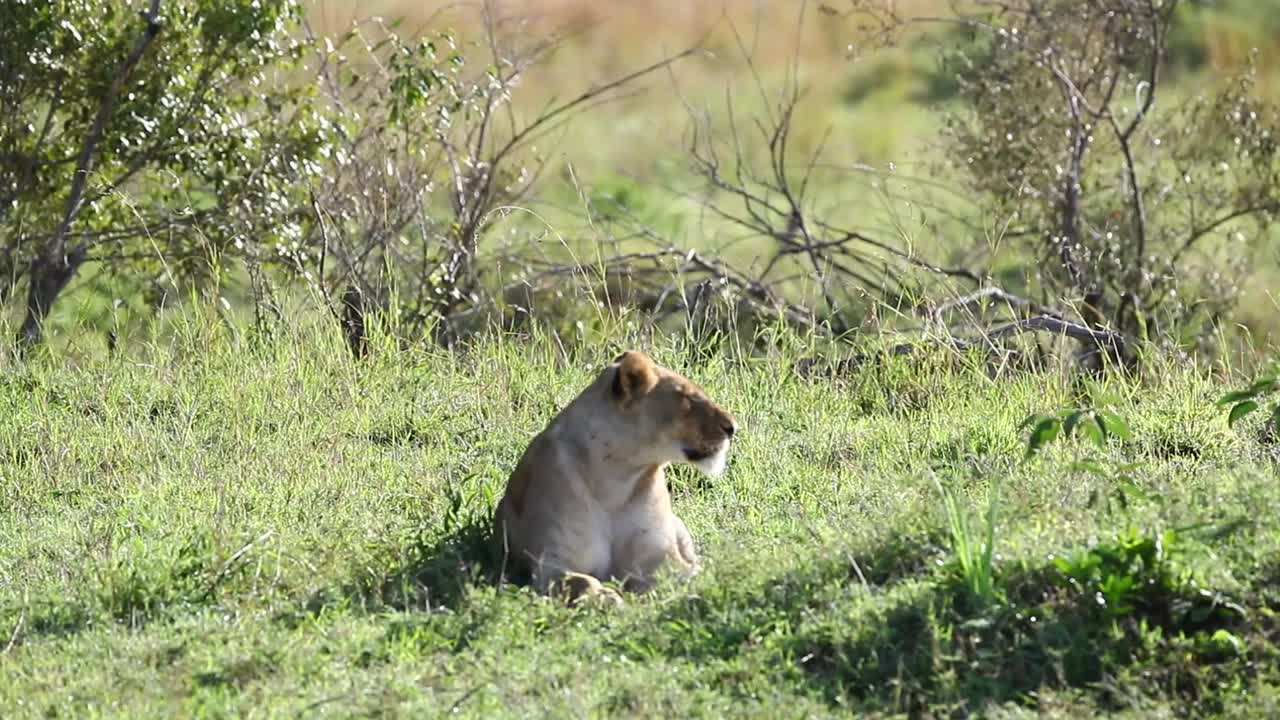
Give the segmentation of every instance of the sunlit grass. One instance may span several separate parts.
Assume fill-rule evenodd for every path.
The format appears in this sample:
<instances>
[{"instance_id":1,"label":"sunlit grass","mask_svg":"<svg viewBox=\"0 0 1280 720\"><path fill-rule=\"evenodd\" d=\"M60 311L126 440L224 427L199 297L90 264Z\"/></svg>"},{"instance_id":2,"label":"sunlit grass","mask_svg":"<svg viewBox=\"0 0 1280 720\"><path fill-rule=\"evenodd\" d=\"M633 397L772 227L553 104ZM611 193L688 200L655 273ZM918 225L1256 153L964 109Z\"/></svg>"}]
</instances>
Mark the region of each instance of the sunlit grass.
<instances>
[{"instance_id":1,"label":"sunlit grass","mask_svg":"<svg viewBox=\"0 0 1280 720\"><path fill-rule=\"evenodd\" d=\"M0 696L5 718L334 715L519 717L548 714L812 717L858 712L927 714L1041 707L1092 715L1124 705L1149 712L1175 707L1223 717L1241 702L1274 703L1280 665L1268 618L1278 610L1275 449L1252 416L1229 428L1216 399L1238 385L1185 365L1153 359L1142 380L1108 381L1134 437L1104 452L1143 459L1128 506L1095 501L1114 490L1105 479L1072 471L1080 449L1067 439L1024 461L1022 417L1074 403L1073 382L1058 372L998 377L947 362L869 364L836 380L802 380L790 371L810 341L781 334L771 350L750 357L733 343L709 355L608 316L585 336L586 346L491 336L459 355L376 340L369 360L355 363L324 317L261 341L203 311L179 307L155 346L74 366L38 358L0 377ZM675 507L701 546L707 570L688 584L673 580L617 612L567 609L498 580L485 522L524 443L620 349L634 345L700 382L739 417L742 429L727 475L712 482L681 466L671 474ZM1134 550L1171 528L1180 536L1149 607L1124 576L1095 578L1108 593L1125 593L1123 612L1096 614L1092 586L1072 586L1052 559L1103 557L1117 535ZM1247 611L1191 621L1161 619L1161 603L1200 602L1185 590L1184 569L1204 588ZM954 584L955 560L964 561L996 603L976 604ZM955 504L944 504L933 478L943 481ZM1094 583L1081 559L1069 569Z\"/></svg>"}]
</instances>

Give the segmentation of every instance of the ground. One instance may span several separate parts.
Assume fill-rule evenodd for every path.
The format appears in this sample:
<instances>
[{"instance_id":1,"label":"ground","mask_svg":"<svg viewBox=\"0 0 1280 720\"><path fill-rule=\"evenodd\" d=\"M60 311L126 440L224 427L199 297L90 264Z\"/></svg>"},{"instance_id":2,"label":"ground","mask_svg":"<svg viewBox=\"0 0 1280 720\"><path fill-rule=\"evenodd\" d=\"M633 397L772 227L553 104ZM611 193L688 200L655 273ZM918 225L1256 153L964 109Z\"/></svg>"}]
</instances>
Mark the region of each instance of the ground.
<instances>
[{"instance_id":1,"label":"ground","mask_svg":"<svg viewBox=\"0 0 1280 720\"><path fill-rule=\"evenodd\" d=\"M193 320L187 332L127 357L73 364L36 359L0 375L0 700L4 717L470 717L597 716L816 717L832 716L1263 717L1280 712L1280 537L1276 439L1259 412L1229 428L1218 397L1246 381L1223 370L1149 361L1141 377L1084 382L1061 370L1001 374L941 357L920 363L865 364L835 378L801 377L791 370L806 346L780 335L766 351L699 354L670 339L620 338L575 351L545 339L491 338L460 354L381 345L363 363L348 358L334 333L288 330L266 341ZM671 580L623 608L563 607L506 578L487 538L486 520L525 442L624 345L639 346L698 381L738 417L742 429L726 475L711 481L684 467L672 473L674 504L700 545L707 569L689 583ZM1028 458L1028 415L1105 405L1103 445L1083 433L1056 439ZM982 558L994 496L993 557Z\"/></svg>"}]
</instances>

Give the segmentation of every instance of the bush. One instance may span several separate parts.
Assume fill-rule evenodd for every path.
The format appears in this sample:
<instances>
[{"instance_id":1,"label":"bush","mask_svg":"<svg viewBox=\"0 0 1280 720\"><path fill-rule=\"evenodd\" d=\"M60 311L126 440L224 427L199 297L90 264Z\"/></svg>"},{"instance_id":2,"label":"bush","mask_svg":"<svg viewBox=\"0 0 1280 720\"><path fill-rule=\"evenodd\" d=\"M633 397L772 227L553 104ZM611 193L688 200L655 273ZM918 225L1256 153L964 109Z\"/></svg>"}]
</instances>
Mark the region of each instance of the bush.
<instances>
[{"instance_id":1,"label":"bush","mask_svg":"<svg viewBox=\"0 0 1280 720\"><path fill-rule=\"evenodd\" d=\"M200 283L216 277L224 255L242 252L247 246L287 243L300 233L295 201L324 143L305 89L281 83L303 55L294 37L302 6L293 0L200 0L193 2L74 0L65 3L7 2L0 9L0 239L0 303L25 282L28 297L20 337L26 345L41 341L44 320L67 284L86 264L141 285L157 306L183 282Z\"/></svg>"}]
</instances>

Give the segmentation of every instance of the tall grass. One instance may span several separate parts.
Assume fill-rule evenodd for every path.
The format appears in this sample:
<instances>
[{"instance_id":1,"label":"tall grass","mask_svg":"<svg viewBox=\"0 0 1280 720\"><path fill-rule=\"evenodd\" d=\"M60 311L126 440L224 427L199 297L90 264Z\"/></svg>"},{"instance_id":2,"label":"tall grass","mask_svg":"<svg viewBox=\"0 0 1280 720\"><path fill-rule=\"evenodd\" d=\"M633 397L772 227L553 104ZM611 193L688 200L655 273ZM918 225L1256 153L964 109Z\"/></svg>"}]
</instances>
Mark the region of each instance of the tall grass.
<instances>
[{"instance_id":1,"label":"tall grass","mask_svg":"<svg viewBox=\"0 0 1280 720\"><path fill-rule=\"evenodd\" d=\"M997 586L993 561L996 540L997 510L999 503L998 485L993 481L989 488L986 515L981 525L975 528L971 523L971 510L953 489L944 486L936 476L932 478L942 501L948 524L950 545L954 560L957 564L960 576L970 594L982 605L988 605L996 599Z\"/></svg>"}]
</instances>

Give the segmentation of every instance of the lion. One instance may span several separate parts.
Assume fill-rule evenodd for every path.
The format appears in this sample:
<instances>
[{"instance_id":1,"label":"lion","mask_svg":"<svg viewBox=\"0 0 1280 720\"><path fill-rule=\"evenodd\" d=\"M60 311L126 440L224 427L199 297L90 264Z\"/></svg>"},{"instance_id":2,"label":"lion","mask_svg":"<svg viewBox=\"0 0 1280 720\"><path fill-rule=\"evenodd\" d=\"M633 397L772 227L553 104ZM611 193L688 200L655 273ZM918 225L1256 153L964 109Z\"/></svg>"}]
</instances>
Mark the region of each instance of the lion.
<instances>
[{"instance_id":1,"label":"lion","mask_svg":"<svg viewBox=\"0 0 1280 720\"><path fill-rule=\"evenodd\" d=\"M738 426L734 417L711 399L702 388L679 373L660 366L642 351L630 350L617 357L530 442L512 473L494 512L495 532L508 558L531 574L533 589L544 596L564 592L572 604L594 596L621 605L621 594L602 582L620 581L624 590L640 594L651 588L665 562L688 578L702 568L691 534L683 521L674 514L664 472L670 463L688 462L710 477L719 476L726 467L730 444Z\"/></svg>"}]
</instances>

